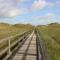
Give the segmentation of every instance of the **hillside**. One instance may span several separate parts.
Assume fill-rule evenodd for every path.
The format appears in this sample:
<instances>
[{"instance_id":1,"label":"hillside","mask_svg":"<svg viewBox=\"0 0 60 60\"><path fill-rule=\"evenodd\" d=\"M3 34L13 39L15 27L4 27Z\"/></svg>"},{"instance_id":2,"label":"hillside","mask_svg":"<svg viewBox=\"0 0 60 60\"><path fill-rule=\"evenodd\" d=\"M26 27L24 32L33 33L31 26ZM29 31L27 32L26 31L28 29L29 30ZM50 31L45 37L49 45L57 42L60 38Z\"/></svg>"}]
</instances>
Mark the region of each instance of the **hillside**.
<instances>
[{"instance_id":1,"label":"hillside","mask_svg":"<svg viewBox=\"0 0 60 60\"><path fill-rule=\"evenodd\" d=\"M0 23L0 39L2 39L6 37L20 33L23 33L21 32L26 31L32 29L32 25L30 25L18 24L13 25L5 23Z\"/></svg>"}]
</instances>

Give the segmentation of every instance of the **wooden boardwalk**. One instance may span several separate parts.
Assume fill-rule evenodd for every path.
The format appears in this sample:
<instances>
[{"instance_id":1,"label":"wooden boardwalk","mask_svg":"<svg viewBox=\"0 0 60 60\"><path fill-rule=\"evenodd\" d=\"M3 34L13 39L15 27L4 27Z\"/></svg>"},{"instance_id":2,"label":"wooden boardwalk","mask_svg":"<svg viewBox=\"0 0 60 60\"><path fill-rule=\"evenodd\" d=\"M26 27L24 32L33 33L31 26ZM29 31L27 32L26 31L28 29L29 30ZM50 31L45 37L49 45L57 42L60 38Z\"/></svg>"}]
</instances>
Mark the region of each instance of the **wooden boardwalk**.
<instances>
[{"instance_id":1,"label":"wooden boardwalk","mask_svg":"<svg viewBox=\"0 0 60 60\"><path fill-rule=\"evenodd\" d=\"M22 47L18 50L14 56L10 59L8 60L37 60L37 56L36 43L36 36L34 32L32 32L32 33L27 39L24 43Z\"/></svg>"}]
</instances>

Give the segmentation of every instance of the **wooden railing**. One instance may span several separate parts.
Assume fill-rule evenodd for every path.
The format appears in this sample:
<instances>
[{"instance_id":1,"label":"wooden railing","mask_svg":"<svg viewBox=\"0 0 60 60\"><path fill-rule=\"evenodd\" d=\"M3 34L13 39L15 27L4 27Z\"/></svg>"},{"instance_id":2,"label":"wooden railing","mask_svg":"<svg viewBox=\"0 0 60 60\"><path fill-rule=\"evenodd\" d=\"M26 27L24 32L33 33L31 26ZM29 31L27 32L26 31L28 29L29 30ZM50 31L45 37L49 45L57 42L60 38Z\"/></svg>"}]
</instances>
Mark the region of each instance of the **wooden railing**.
<instances>
[{"instance_id":1,"label":"wooden railing","mask_svg":"<svg viewBox=\"0 0 60 60\"><path fill-rule=\"evenodd\" d=\"M37 30L35 30L36 36L38 38L36 38L37 50L37 60L51 60L49 56L48 57L48 53L44 51L44 48L42 44L43 43L41 38L40 35L39 31Z\"/></svg>"},{"instance_id":2,"label":"wooden railing","mask_svg":"<svg viewBox=\"0 0 60 60\"><path fill-rule=\"evenodd\" d=\"M24 40L25 37L33 31L31 30L29 31L26 32L26 31L21 34L20 33L15 35L16 36L12 36L5 39L0 40L0 46L1 44L0 53L0 60L6 60L14 51L14 50L18 48L18 44L23 40Z\"/></svg>"}]
</instances>

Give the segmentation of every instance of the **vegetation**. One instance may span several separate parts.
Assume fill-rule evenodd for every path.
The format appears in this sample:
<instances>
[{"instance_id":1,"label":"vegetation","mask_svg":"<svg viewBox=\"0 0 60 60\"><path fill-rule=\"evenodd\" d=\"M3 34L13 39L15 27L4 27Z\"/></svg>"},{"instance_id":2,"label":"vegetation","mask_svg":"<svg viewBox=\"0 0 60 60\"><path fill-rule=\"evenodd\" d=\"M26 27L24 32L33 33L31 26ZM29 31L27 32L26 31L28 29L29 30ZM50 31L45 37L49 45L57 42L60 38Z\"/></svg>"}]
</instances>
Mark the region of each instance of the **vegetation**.
<instances>
[{"instance_id":1,"label":"vegetation","mask_svg":"<svg viewBox=\"0 0 60 60\"><path fill-rule=\"evenodd\" d=\"M56 23L52 23L46 26L45 25L41 26L37 26L37 28L41 37L41 43L43 47L44 51L46 51L48 54L51 60L60 60L60 24ZM0 40L3 39L7 38L8 37L13 36L19 33L21 34L22 33L25 31L27 31L31 29L35 29L33 28L35 27L29 24L18 24L12 25L4 23L0 23ZM6 47L7 46L9 45L6 43L2 43L4 44L0 44L0 51ZM17 40L16 37L13 39L10 40L15 41ZM13 42L12 41L12 43L13 43Z\"/></svg>"},{"instance_id":2,"label":"vegetation","mask_svg":"<svg viewBox=\"0 0 60 60\"><path fill-rule=\"evenodd\" d=\"M28 25L18 24L12 25L5 23L0 23L0 39L1 39L5 38L9 36L9 37L13 35L15 35L19 33L22 33L24 31L28 31L26 30L32 29L32 25L26 26Z\"/></svg>"},{"instance_id":3,"label":"vegetation","mask_svg":"<svg viewBox=\"0 0 60 60\"><path fill-rule=\"evenodd\" d=\"M25 24L18 24L12 25L5 23L0 23L0 40L5 39L8 37L13 36L15 36L17 34L21 34L26 31L31 30L33 26L28 24L24 25ZM4 43L0 43L0 51L6 47L7 45L8 47L8 45L7 41L4 41ZM11 43L12 43L18 39L15 37L13 38L15 39L11 39Z\"/></svg>"},{"instance_id":4,"label":"vegetation","mask_svg":"<svg viewBox=\"0 0 60 60\"><path fill-rule=\"evenodd\" d=\"M47 51L48 54L51 59L52 60L60 60L60 24L50 24L47 26L38 26L38 29L40 33L40 35L42 39L41 42L42 40L42 45L44 50Z\"/></svg>"}]
</instances>

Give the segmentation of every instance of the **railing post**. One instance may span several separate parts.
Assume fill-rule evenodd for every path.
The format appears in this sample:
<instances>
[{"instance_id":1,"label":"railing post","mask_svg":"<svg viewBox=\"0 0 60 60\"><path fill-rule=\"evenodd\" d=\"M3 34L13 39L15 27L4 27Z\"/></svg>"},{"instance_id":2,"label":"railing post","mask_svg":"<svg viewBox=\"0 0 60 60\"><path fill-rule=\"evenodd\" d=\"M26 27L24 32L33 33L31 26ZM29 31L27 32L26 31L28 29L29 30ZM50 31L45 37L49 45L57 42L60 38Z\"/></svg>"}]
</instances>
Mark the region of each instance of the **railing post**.
<instances>
[{"instance_id":1,"label":"railing post","mask_svg":"<svg viewBox=\"0 0 60 60\"><path fill-rule=\"evenodd\" d=\"M11 49L10 38L8 41L8 53L10 56L11 53Z\"/></svg>"}]
</instances>

